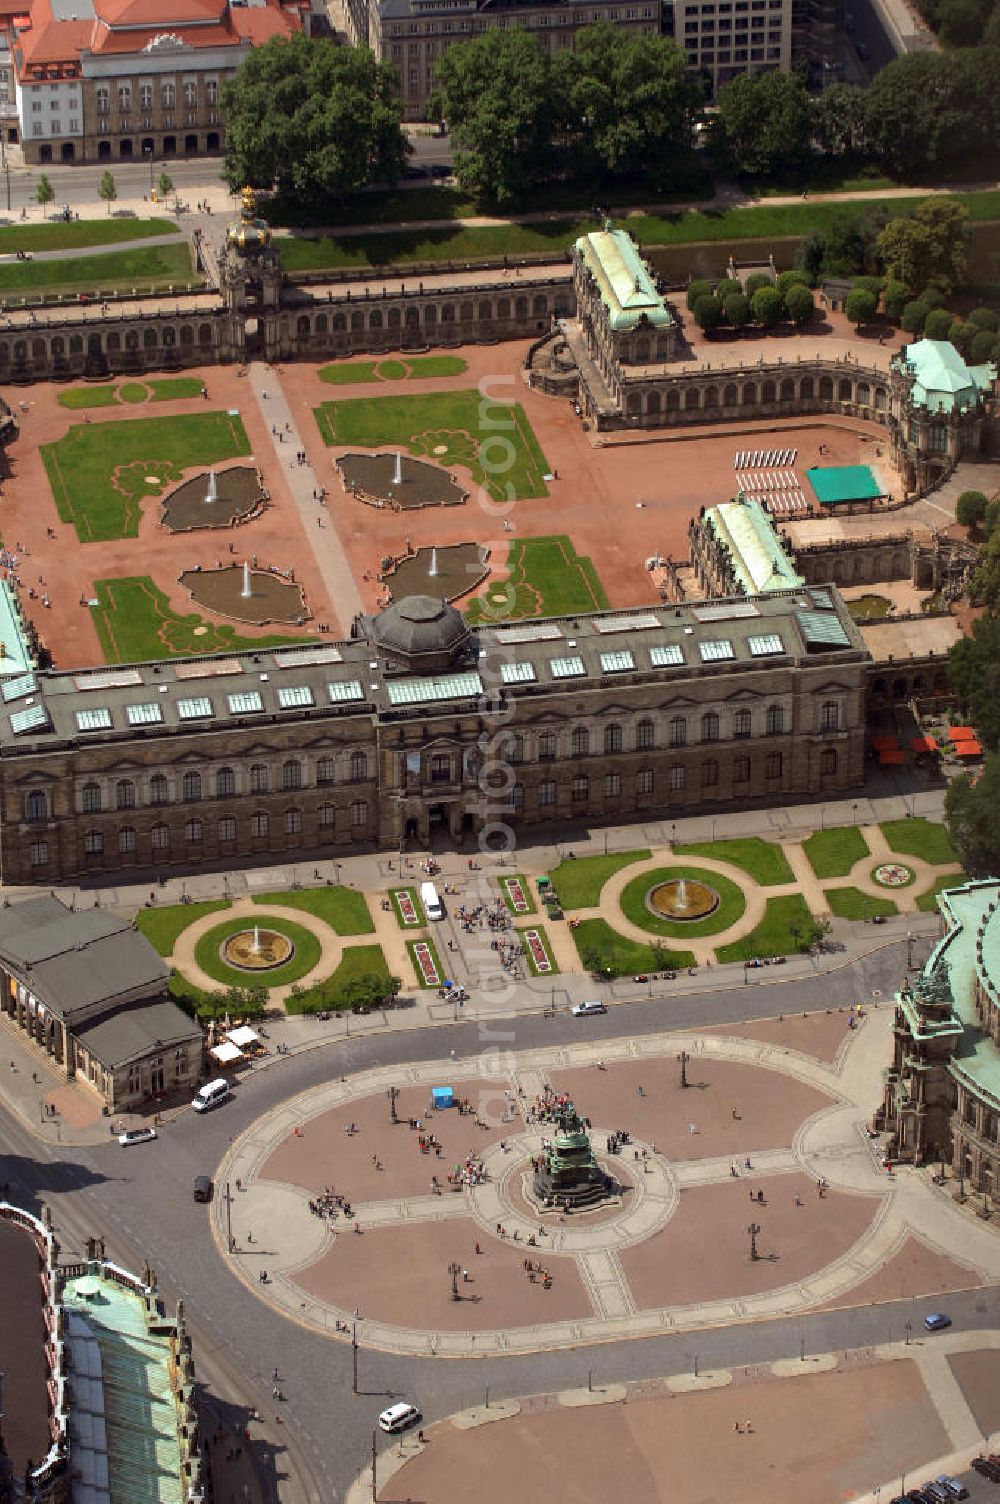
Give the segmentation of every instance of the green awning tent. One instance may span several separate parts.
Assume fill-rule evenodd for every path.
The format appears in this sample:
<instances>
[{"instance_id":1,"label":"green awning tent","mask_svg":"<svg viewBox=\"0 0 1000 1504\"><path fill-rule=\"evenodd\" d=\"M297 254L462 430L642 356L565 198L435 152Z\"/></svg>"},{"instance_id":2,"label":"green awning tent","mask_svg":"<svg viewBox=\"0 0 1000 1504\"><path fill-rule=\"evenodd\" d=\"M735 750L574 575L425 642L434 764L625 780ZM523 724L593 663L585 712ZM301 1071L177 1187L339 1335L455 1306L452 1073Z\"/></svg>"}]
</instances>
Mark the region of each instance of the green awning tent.
<instances>
[{"instance_id":1,"label":"green awning tent","mask_svg":"<svg viewBox=\"0 0 1000 1504\"><path fill-rule=\"evenodd\" d=\"M831 506L878 498L882 493L871 469L865 465L845 466L813 467L805 473L820 505Z\"/></svg>"}]
</instances>

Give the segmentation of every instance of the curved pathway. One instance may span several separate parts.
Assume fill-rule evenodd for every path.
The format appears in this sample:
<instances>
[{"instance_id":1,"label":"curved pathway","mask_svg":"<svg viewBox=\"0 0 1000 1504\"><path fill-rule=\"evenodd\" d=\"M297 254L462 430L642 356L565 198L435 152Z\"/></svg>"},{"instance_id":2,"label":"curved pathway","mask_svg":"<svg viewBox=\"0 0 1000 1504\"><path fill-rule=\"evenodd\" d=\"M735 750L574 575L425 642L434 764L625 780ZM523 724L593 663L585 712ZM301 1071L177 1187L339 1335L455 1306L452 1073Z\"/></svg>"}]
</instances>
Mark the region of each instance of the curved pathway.
<instances>
[{"instance_id":1,"label":"curved pathway","mask_svg":"<svg viewBox=\"0 0 1000 1504\"><path fill-rule=\"evenodd\" d=\"M193 922L182 931L168 962L198 987L208 991L217 991L226 986L202 970L195 960L195 950L198 942L207 932L233 919L246 919L250 925L268 915L296 924L312 933L320 943L320 956L315 966L295 983L269 988L270 1002L283 1003L294 985L307 987L330 975L340 963L345 948L341 939L328 925L305 910L270 903L258 904L249 899L241 899L233 902L228 910L217 910ZM267 974L247 972L246 986L266 984Z\"/></svg>"}]
</instances>

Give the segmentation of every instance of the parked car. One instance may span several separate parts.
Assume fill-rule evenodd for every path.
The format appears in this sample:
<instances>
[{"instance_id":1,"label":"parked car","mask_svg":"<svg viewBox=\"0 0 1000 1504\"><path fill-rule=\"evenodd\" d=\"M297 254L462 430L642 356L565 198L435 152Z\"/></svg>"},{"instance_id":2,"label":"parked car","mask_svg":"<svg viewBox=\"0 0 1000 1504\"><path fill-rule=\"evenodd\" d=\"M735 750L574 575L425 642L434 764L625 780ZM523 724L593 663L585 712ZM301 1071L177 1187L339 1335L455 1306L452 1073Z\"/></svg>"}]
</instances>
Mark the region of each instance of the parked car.
<instances>
[{"instance_id":1,"label":"parked car","mask_svg":"<svg viewBox=\"0 0 1000 1504\"><path fill-rule=\"evenodd\" d=\"M571 1013L574 1016L587 1016L593 1014L603 1014L607 1012L607 1006L603 1001L597 1000L586 1000L572 1006Z\"/></svg>"},{"instance_id":2,"label":"parked car","mask_svg":"<svg viewBox=\"0 0 1000 1504\"><path fill-rule=\"evenodd\" d=\"M412 1404L401 1402L392 1405L379 1414L378 1421L379 1427L385 1432L394 1434L410 1428L421 1421L422 1417L420 1410Z\"/></svg>"},{"instance_id":3,"label":"parked car","mask_svg":"<svg viewBox=\"0 0 1000 1504\"><path fill-rule=\"evenodd\" d=\"M969 1489L958 1479L949 1475L939 1475L935 1481L944 1488L947 1494L951 1499L962 1500L969 1497Z\"/></svg>"},{"instance_id":4,"label":"parked car","mask_svg":"<svg viewBox=\"0 0 1000 1504\"><path fill-rule=\"evenodd\" d=\"M427 168L417 164L409 164L403 170L403 179L411 181L428 179L430 174Z\"/></svg>"},{"instance_id":5,"label":"parked car","mask_svg":"<svg viewBox=\"0 0 1000 1504\"><path fill-rule=\"evenodd\" d=\"M926 1316L924 1320L925 1329L929 1332L937 1332L946 1329L952 1325L952 1321L950 1317L943 1313L931 1313Z\"/></svg>"},{"instance_id":6,"label":"parked car","mask_svg":"<svg viewBox=\"0 0 1000 1504\"><path fill-rule=\"evenodd\" d=\"M211 1177L204 1175L195 1176L193 1187L193 1199L200 1203L207 1203L211 1201L214 1187Z\"/></svg>"},{"instance_id":7,"label":"parked car","mask_svg":"<svg viewBox=\"0 0 1000 1504\"><path fill-rule=\"evenodd\" d=\"M149 1126L123 1132L118 1137L119 1144L124 1147L156 1139L157 1135L155 1128Z\"/></svg>"}]
</instances>

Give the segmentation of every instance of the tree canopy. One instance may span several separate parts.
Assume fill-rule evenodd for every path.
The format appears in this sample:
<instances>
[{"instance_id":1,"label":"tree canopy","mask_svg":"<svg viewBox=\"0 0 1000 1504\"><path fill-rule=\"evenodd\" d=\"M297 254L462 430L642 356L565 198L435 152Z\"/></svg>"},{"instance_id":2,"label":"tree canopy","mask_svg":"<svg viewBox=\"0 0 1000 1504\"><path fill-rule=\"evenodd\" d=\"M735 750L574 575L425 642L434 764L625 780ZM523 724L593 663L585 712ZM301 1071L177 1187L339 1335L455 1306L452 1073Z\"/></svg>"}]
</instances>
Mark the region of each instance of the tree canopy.
<instances>
[{"instance_id":1,"label":"tree canopy","mask_svg":"<svg viewBox=\"0 0 1000 1504\"><path fill-rule=\"evenodd\" d=\"M945 292L961 280L965 269L968 209L956 200L942 196L920 203L912 216L891 220L877 237L877 250L889 276L909 286L922 288L933 282Z\"/></svg>"},{"instance_id":2,"label":"tree canopy","mask_svg":"<svg viewBox=\"0 0 1000 1504\"><path fill-rule=\"evenodd\" d=\"M1000 618L993 614L987 614L974 621L971 635L959 639L949 651L949 677L959 703L974 725L983 744L991 749L1000 748Z\"/></svg>"},{"instance_id":3,"label":"tree canopy","mask_svg":"<svg viewBox=\"0 0 1000 1504\"><path fill-rule=\"evenodd\" d=\"M719 89L718 113L715 119L715 141L734 170L756 176L771 174L799 167L808 156L812 124L812 104L804 86L797 76L774 72L755 75L741 74Z\"/></svg>"},{"instance_id":4,"label":"tree canopy","mask_svg":"<svg viewBox=\"0 0 1000 1504\"><path fill-rule=\"evenodd\" d=\"M407 157L395 69L378 61L368 48L341 47L328 38L313 39L297 32L288 38L278 37L251 51L221 93L227 128L224 177L234 191L245 185L275 190L302 204L345 197L374 184L395 182Z\"/></svg>"},{"instance_id":5,"label":"tree canopy","mask_svg":"<svg viewBox=\"0 0 1000 1504\"><path fill-rule=\"evenodd\" d=\"M1000 807L1000 754L995 753L987 757L983 768L974 782L967 773L952 781L946 793L945 810L951 836L964 868L975 877L995 876L1000 870L1000 823L997 819L997 812Z\"/></svg>"}]
</instances>

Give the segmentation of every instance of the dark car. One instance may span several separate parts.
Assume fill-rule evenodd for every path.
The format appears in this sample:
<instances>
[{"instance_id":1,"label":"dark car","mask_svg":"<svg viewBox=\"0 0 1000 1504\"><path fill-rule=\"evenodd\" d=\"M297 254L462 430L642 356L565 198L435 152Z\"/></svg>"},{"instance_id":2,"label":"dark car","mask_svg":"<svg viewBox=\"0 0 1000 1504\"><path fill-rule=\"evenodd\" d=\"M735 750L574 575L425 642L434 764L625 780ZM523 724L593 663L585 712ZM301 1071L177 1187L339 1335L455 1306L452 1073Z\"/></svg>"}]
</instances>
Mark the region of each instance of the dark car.
<instances>
[{"instance_id":1,"label":"dark car","mask_svg":"<svg viewBox=\"0 0 1000 1504\"><path fill-rule=\"evenodd\" d=\"M449 164L435 163L430 165L430 173L432 178L440 180L449 178L452 174L453 170Z\"/></svg>"},{"instance_id":2,"label":"dark car","mask_svg":"<svg viewBox=\"0 0 1000 1504\"><path fill-rule=\"evenodd\" d=\"M404 168L402 176L406 180L414 181L428 179L430 174L427 168L417 164L409 164Z\"/></svg>"},{"instance_id":3,"label":"dark car","mask_svg":"<svg viewBox=\"0 0 1000 1504\"><path fill-rule=\"evenodd\" d=\"M214 1189L211 1177L204 1175L199 1175L194 1179L193 1190L193 1197L196 1202L207 1203L211 1201Z\"/></svg>"},{"instance_id":4,"label":"dark car","mask_svg":"<svg viewBox=\"0 0 1000 1504\"><path fill-rule=\"evenodd\" d=\"M950 1317L943 1313L931 1313L926 1316L924 1320L925 1329L929 1332L937 1332L945 1329L951 1326L952 1322Z\"/></svg>"}]
</instances>

